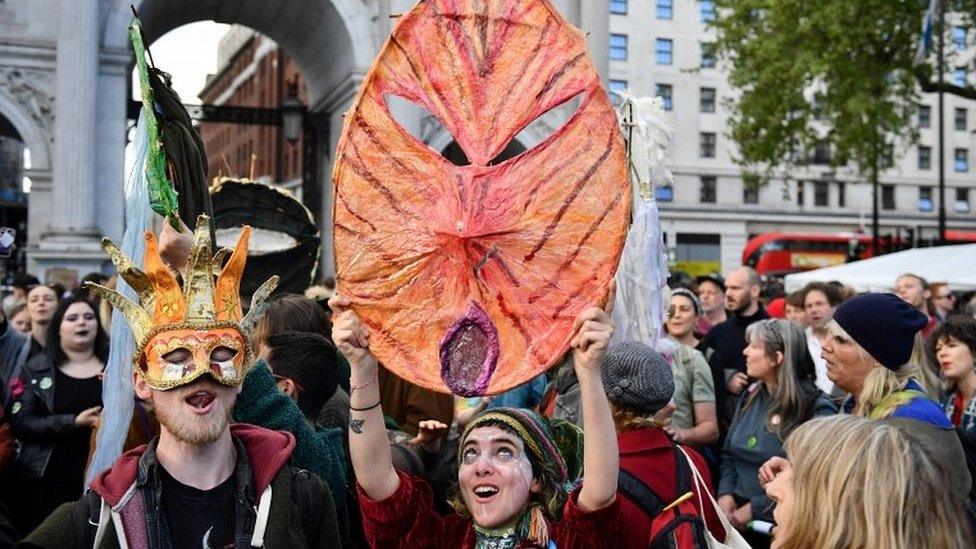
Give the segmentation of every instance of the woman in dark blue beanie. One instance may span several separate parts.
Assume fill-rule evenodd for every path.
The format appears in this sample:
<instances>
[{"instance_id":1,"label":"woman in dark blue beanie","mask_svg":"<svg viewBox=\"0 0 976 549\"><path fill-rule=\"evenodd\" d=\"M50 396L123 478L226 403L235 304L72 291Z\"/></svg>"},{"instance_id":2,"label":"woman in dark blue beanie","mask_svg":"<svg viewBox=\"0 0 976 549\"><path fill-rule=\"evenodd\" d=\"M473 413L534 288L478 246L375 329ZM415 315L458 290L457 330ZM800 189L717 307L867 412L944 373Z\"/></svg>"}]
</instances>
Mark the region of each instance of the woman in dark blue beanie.
<instances>
[{"instance_id":1,"label":"woman in dark blue beanie","mask_svg":"<svg viewBox=\"0 0 976 549\"><path fill-rule=\"evenodd\" d=\"M890 417L899 417L925 422L942 429L953 429L935 401L930 400L915 378L921 374L920 366L909 362L916 333L928 324L926 316L893 294L869 293L854 298L839 306L828 329L828 337L823 343L822 357L827 361L827 377L852 396L844 403L844 412L875 419Z\"/></svg>"}]
</instances>

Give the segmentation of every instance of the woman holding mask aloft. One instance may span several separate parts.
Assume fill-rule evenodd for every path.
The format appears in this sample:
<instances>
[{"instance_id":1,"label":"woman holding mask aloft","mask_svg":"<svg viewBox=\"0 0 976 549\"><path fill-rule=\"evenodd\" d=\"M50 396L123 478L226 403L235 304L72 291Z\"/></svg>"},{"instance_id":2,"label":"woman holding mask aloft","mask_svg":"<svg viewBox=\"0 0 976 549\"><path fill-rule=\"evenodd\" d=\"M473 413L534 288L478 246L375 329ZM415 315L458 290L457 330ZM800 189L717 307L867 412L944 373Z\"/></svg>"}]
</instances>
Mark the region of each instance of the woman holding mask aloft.
<instances>
[{"instance_id":1,"label":"woman holding mask aloft","mask_svg":"<svg viewBox=\"0 0 976 549\"><path fill-rule=\"evenodd\" d=\"M551 540L558 547L625 547L628 528L616 498L619 461L616 451L607 453L606 448L617 448L615 428L599 372L613 329L607 313L592 306L577 318L578 331L571 344L580 387L587 442L583 453L586 475L579 490L569 490L580 468L578 432L569 423L548 421L527 410L507 408L488 411L471 419L459 442L459 496L454 504L459 513L441 517L434 512L430 488L423 480L393 470L376 381L377 364L367 347L368 331L342 297L336 296L329 301L334 312L333 340L352 365L351 394L350 452L358 483L366 537L373 547L513 547L517 546L548 547Z\"/></svg>"}]
</instances>

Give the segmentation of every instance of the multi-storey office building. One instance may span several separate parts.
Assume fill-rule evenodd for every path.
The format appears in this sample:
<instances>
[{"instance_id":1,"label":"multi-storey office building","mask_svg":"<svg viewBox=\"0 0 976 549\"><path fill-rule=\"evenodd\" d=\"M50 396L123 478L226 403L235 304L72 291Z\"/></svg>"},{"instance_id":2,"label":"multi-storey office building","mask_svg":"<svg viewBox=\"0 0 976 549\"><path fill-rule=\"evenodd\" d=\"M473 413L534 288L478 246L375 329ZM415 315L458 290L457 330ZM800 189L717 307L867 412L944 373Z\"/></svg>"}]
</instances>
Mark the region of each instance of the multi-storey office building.
<instances>
[{"instance_id":1,"label":"multi-storey office building","mask_svg":"<svg viewBox=\"0 0 976 549\"><path fill-rule=\"evenodd\" d=\"M612 89L629 89L638 96L662 96L675 134L669 157L675 180L672 189L659 189L657 194L665 236L678 268L701 271L727 270L740 264L743 247L750 236L767 232L871 232L872 187L851 169L831 169L829 147L807 152L808 166L792 173L790 181L775 180L757 191L744 184L741 168L734 161L736 146L726 134L728 113L723 101L735 93L710 48L715 36L706 23L716 15L712 0L610 0L609 84ZM936 94L924 95L917 122L920 135L918 144L896 147L894 165L883 172L879 199L881 234L893 234L911 227L917 237L931 238L937 235L938 205L938 115ZM976 103L945 94L945 175L947 228L970 231L976 230L973 202L976 198L976 140ZM974 32L963 27L953 27L946 48L970 49ZM975 75L963 68L952 71L949 78L972 82Z\"/></svg>"}]
</instances>

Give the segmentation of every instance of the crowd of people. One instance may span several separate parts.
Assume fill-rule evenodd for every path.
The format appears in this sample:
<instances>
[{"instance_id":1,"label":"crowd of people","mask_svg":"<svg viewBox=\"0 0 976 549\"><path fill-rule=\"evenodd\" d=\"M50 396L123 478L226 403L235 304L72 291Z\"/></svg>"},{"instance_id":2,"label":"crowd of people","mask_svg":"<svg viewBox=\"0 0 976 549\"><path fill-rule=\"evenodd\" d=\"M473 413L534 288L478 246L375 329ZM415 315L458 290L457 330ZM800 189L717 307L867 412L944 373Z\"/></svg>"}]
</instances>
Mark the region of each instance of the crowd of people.
<instances>
[{"instance_id":1,"label":"crowd of people","mask_svg":"<svg viewBox=\"0 0 976 549\"><path fill-rule=\"evenodd\" d=\"M837 281L815 282L792 294L769 298L756 271L739 266L722 277L714 274L663 291L668 344L659 351L634 341L610 344L615 330L608 312L595 304L580 313L569 351L550 371L500 395L463 398L426 390L385 370L369 352L369 331L329 281L303 295L284 295L272 300L243 342L198 343L209 354L198 361L196 344L142 350L136 359L135 408L123 457L86 487L84 477L98 438L111 311L102 292L43 284L27 274L18 278L0 316L0 368L3 402L0 429L0 547L103 547L124 539L129 547L253 545L311 547L706 547L711 539L732 547L956 548L973 546L976 445L976 316L948 286L905 273L892 281L893 293L858 294ZM172 235L161 243L164 253L190 248ZM91 274L90 280L110 286L115 281ZM200 373L200 360L220 368ZM171 261L175 273L186 263Z\"/></svg>"}]
</instances>

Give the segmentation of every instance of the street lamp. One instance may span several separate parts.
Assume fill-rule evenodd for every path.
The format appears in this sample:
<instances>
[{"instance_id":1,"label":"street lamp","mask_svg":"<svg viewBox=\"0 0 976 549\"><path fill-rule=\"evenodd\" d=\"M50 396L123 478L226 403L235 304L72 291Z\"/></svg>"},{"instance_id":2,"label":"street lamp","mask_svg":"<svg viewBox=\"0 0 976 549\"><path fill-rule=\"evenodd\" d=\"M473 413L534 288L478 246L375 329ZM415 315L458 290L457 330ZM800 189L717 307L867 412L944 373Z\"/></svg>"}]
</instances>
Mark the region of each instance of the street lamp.
<instances>
[{"instance_id":1,"label":"street lamp","mask_svg":"<svg viewBox=\"0 0 976 549\"><path fill-rule=\"evenodd\" d=\"M298 98L296 94L289 90L289 94L282 102L280 107L283 129L283 136L291 145L295 145L302 135L305 116L305 108Z\"/></svg>"}]
</instances>

